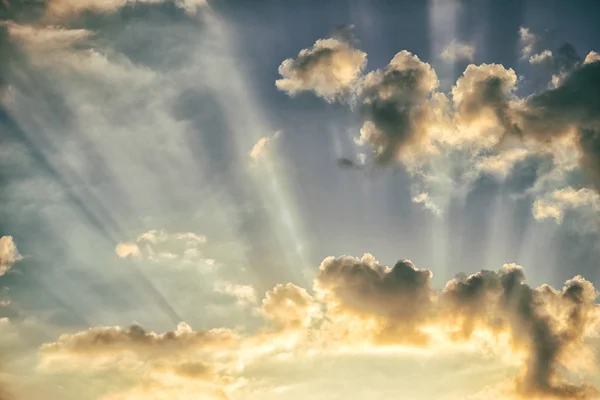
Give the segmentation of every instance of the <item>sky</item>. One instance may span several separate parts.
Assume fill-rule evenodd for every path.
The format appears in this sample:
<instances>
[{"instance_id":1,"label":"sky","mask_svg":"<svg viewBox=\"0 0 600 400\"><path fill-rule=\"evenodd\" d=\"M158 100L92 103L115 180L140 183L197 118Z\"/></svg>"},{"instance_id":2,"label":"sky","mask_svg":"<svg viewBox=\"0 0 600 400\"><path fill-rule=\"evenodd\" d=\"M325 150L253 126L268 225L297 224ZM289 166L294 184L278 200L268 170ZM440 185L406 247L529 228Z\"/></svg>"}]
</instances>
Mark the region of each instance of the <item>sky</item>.
<instances>
[{"instance_id":1,"label":"sky","mask_svg":"<svg viewBox=\"0 0 600 400\"><path fill-rule=\"evenodd\" d=\"M0 400L179 400L374 399L600 399L600 260L600 29L596 23L600 7L586 0L438 0L416 1L351 0L0 0Z\"/></svg>"}]
</instances>

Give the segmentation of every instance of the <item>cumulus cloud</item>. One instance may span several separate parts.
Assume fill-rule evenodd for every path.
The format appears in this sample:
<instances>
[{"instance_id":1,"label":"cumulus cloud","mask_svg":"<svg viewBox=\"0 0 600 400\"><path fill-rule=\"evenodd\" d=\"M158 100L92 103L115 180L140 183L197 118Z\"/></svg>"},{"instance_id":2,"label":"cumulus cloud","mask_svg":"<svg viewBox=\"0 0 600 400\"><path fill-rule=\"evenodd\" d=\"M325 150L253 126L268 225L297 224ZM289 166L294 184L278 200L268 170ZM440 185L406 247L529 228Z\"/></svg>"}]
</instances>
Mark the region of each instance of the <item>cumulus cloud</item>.
<instances>
[{"instance_id":1,"label":"cumulus cloud","mask_svg":"<svg viewBox=\"0 0 600 400\"><path fill-rule=\"evenodd\" d=\"M0 239L0 276L6 274L11 268L13 264L22 259L22 257L18 251L16 245L12 236L2 236Z\"/></svg>"},{"instance_id":2,"label":"cumulus cloud","mask_svg":"<svg viewBox=\"0 0 600 400\"><path fill-rule=\"evenodd\" d=\"M381 164L387 164L401 158L405 150L424 141L428 134L428 122L434 117L428 104L431 94L438 86L439 82L433 68L408 51L402 51L397 53L387 66L382 69L371 72L365 76L361 92L359 109L365 121L360 130L360 143L370 145L375 153L375 160Z\"/></svg>"},{"instance_id":3,"label":"cumulus cloud","mask_svg":"<svg viewBox=\"0 0 600 400\"><path fill-rule=\"evenodd\" d=\"M480 323L494 330L502 329L506 326L510 332L515 346L523 346L527 353L521 373L517 379L518 390L523 394L535 396L540 395L564 398L581 398L598 393L592 387L571 385L560 380L557 371L561 359L573 344L576 348L584 334L585 328L593 319L592 310L597 314L597 307L594 303L597 294L592 284L580 277L576 277L566 283L562 291L551 290L546 285L538 289L533 289L526 285L522 268L514 264L506 264L497 272L485 271L469 276L463 276L449 282L443 292L444 305L449 307L451 315L461 321L460 334L469 337ZM561 304L559 313L551 313L547 303Z\"/></svg>"},{"instance_id":4,"label":"cumulus cloud","mask_svg":"<svg viewBox=\"0 0 600 400\"><path fill-rule=\"evenodd\" d=\"M552 86L525 97L517 96L520 79L514 70L498 64L468 65L448 94L438 92L438 79L432 67L406 50L399 52L387 66L353 79L355 97L351 105L358 113L362 122L357 143L372 149L374 163L385 165L400 162L415 180L416 194L413 200L441 213L451 197L465 195L481 174L487 174L501 181L507 178L514 166L528 157L538 158L551 157L554 164L552 171L538 177L547 187L541 191L542 184L534 184L537 198L547 197L552 192L568 186L565 170L561 170L561 146L566 138L574 141L579 157L579 168L587 173L585 188L600 190L600 128L597 95L599 63L597 53L591 51L584 61L572 46L566 43L552 51L545 48L547 40L522 27L519 32L523 58L545 69L552 78ZM356 164L350 159L339 159L340 167L354 168ZM554 188L547 186L549 175L553 177ZM563 176L562 181L554 178Z\"/></svg>"},{"instance_id":5,"label":"cumulus cloud","mask_svg":"<svg viewBox=\"0 0 600 400\"><path fill-rule=\"evenodd\" d=\"M420 344L426 339L419 328L428 315L432 300L432 291L430 285L431 271L417 269L409 260L400 261L392 268L382 265L370 254L365 254L362 258L348 257L335 258L330 256L321 263L315 282L315 288L319 296L327 302L331 313L353 314L365 318L375 317L380 320L381 324L376 335L379 342L401 342L406 341Z\"/></svg>"},{"instance_id":6,"label":"cumulus cloud","mask_svg":"<svg viewBox=\"0 0 600 400\"><path fill-rule=\"evenodd\" d=\"M440 59L450 62L467 60L465 61L472 61L474 57L475 53L475 46L471 44L453 40L443 50L440 55Z\"/></svg>"},{"instance_id":7,"label":"cumulus cloud","mask_svg":"<svg viewBox=\"0 0 600 400\"><path fill-rule=\"evenodd\" d=\"M292 351L298 358L318 350L333 353L369 344L371 349L399 345L413 347L439 349L470 343L477 345L483 332L496 338L494 350L499 354L513 352L520 367L513 389L524 398L591 398L598 393L592 386L571 384L562 373L564 366L579 365L600 320L600 310L596 303L597 293L592 283L579 276L567 281L560 291L545 284L535 289L526 284L523 269L515 264L506 264L497 271L484 270L471 275L462 274L449 281L441 291L431 287L432 271L418 268L408 260L400 260L392 267L381 264L369 253L359 258L347 256L326 258L321 264L313 283L313 296L305 289L289 283L277 285L265 295L259 310L267 325L253 332L243 333L227 329L195 331L182 322L175 331L161 334L150 332L137 325L124 329L117 327L99 327L73 334L67 334L41 348L42 366L47 369L97 369L116 368L126 374L130 371L141 371L156 382L145 382L109 394L118 397L124 394L141 393L150 386L176 397L228 389L243 381L245 367L255 362L264 364ZM247 290L231 286L229 292L250 294ZM499 340L508 334L509 341Z\"/></svg>"},{"instance_id":8,"label":"cumulus cloud","mask_svg":"<svg viewBox=\"0 0 600 400\"><path fill-rule=\"evenodd\" d=\"M334 34L332 38L317 40L311 48L301 50L296 57L284 60L279 67L279 74L283 77L276 81L277 88L292 96L305 91L313 91L319 96L330 102L345 98L353 91L358 79L366 65L367 60L366 53L354 48L344 35Z\"/></svg>"},{"instance_id":9,"label":"cumulus cloud","mask_svg":"<svg viewBox=\"0 0 600 400\"><path fill-rule=\"evenodd\" d=\"M273 289L267 292L261 306L261 311L264 316L275 324L278 328L287 330L291 329L295 330L303 327L307 327L310 323L311 312L314 311L315 303L306 290L290 283L284 285L280 284L276 285Z\"/></svg>"}]
</instances>

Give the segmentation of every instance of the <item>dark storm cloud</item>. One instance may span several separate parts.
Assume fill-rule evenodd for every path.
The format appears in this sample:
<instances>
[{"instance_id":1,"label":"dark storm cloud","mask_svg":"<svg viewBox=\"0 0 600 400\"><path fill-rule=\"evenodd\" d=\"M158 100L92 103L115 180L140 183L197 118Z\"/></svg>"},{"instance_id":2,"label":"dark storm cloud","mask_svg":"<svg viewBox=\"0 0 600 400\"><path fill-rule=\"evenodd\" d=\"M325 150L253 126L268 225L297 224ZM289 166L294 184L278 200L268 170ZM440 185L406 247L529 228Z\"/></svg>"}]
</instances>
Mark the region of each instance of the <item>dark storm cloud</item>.
<instances>
[{"instance_id":1,"label":"dark storm cloud","mask_svg":"<svg viewBox=\"0 0 600 400\"><path fill-rule=\"evenodd\" d=\"M581 153L581 166L588 175L593 186L600 191L600 62L596 61L578 66L568 74L557 88L548 90L532 96L526 100L524 109L520 110L518 114L522 135L526 137L532 137L540 141L548 141L571 133L575 134Z\"/></svg>"}]
</instances>

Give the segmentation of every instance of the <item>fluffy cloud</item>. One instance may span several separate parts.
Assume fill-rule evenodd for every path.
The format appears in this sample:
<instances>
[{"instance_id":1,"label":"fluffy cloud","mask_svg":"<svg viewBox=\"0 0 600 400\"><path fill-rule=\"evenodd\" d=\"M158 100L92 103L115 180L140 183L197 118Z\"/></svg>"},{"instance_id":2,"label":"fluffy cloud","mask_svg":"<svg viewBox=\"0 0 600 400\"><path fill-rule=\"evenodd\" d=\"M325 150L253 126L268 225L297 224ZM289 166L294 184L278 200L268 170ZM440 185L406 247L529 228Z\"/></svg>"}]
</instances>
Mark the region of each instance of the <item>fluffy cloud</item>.
<instances>
[{"instance_id":1,"label":"fluffy cloud","mask_svg":"<svg viewBox=\"0 0 600 400\"><path fill-rule=\"evenodd\" d=\"M522 268L514 264L507 264L499 272L485 271L469 276L460 277L448 283L442 295L444 306L449 306L451 318L457 318L462 324L459 334L469 338L477 326L484 325L493 330L500 330L507 327L510 332L514 346L525 348L526 354L522 372L517 379L518 390L523 394L532 395L556 396L562 398L578 398L598 393L586 385L580 386L571 385L561 381L557 374L561 359L572 346L576 349L585 334L585 330L597 315L597 307L594 303L596 292L592 284L580 277L568 281L561 292L545 286L535 290L526 285ZM558 310L551 310L551 305L559 305Z\"/></svg>"},{"instance_id":2,"label":"fluffy cloud","mask_svg":"<svg viewBox=\"0 0 600 400\"><path fill-rule=\"evenodd\" d=\"M124 374L143 372L141 381L137 378L131 386L106 393L106 399L128 399L154 388L153 399L169 395L177 399L193 394L213 398L235 392L246 379L246 370L256 363L268 363L283 356L304 357L319 349L332 354L354 348L373 349L398 345L421 348L442 349L469 343L478 346L484 332L496 339L493 349L499 354L511 352L521 367L513 389L524 398L592 398L597 392L591 386L571 384L562 374L562 366L580 367L589 342L600 322L600 309L595 303L597 294L593 284L578 276L568 281L560 291L546 285L536 288L526 285L522 267L508 263L497 271L483 271L470 275L459 275L439 291L431 287L431 271L417 268L408 260L399 261L394 267L384 266L368 253L361 257L328 257L321 263L312 288L314 295L292 283L278 285L266 293L259 310L267 325L253 332L242 333L227 329L195 331L182 322L175 331L162 334L147 331L138 325L125 329L114 327L100 327L65 335L41 348L42 366L48 370L91 369L97 370L118 369ZM509 340L499 340L507 335Z\"/></svg>"},{"instance_id":3,"label":"fluffy cloud","mask_svg":"<svg viewBox=\"0 0 600 400\"><path fill-rule=\"evenodd\" d=\"M312 297L308 294L306 290L289 283L284 285L280 284L276 286L271 290L267 292L261 306L261 311L264 316L275 324L279 329L294 330L309 326L311 314L315 308L315 304Z\"/></svg>"},{"instance_id":4,"label":"fluffy cloud","mask_svg":"<svg viewBox=\"0 0 600 400\"><path fill-rule=\"evenodd\" d=\"M353 314L362 318L377 318L381 323L376 340L384 342L407 342L422 343L424 337L419 327L428 315L432 300L432 292L430 286L431 271L419 270L408 260L400 261L392 268L379 264L371 254L365 254L362 258L346 257L337 258L329 257L322 262L315 280L315 288L320 297L330 306L329 311L334 314Z\"/></svg>"},{"instance_id":5,"label":"fluffy cloud","mask_svg":"<svg viewBox=\"0 0 600 400\"><path fill-rule=\"evenodd\" d=\"M4 236L0 238L0 276L6 274L11 268L14 263L22 259L22 257L18 251L12 236Z\"/></svg>"},{"instance_id":6,"label":"fluffy cloud","mask_svg":"<svg viewBox=\"0 0 600 400\"><path fill-rule=\"evenodd\" d=\"M301 50L297 56L283 61L279 68L279 74L283 77L276 81L276 87L292 96L304 91L313 91L319 96L331 102L344 97L351 93L367 62L366 53L356 49L340 35L333 35L338 37L317 40L311 48Z\"/></svg>"},{"instance_id":7,"label":"fluffy cloud","mask_svg":"<svg viewBox=\"0 0 600 400\"><path fill-rule=\"evenodd\" d=\"M587 175L587 183L575 189L591 188L600 191L600 124L598 120L599 63L597 53L591 51L584 61L570 44L565 44L552 51L544 48L546 40L535 35L526 27L519 30L522 56L537 66L543 66L551 74L553 86L526 97L517 96L519 79L515 71L498 64L468 65L448 95L438 92L438 79L432 67L407 51L400 51L387 66L358 78L353 76L355 98L352 107L359 113L362 120L358 142L371 148L376 163L384 165L401 162L415 180L416 193L413 200L442 215L448 197L464 195L481 174L487 174L501 181L507 178L515 165L530 157L552 158L553 170L537 177L541 184L534 184L536 192L529 192L539 199L548 198L553 192L571 185L563 178L568 175L561 164L561 146L572 140L579 155L579 166ZM321 64L325 76L334 71L330 66ZM351 160L340 160L340 166L353 167ZM540 215L543 202L538 204L536 215ZM553 187L548 187L549 177L553 177ZM546 188L540 192L542 179ZM562 181L554 178L563 176Z\"/></svg>"},{"instance_id":8,"label":"fluffy cloud","mask_svg":"<svg viewBox=\"0 0 600 400\"><path fill-rule=\"evenodd\" d=\"M474 57L475 53L475 48L473 44L464 43L454 40L447 45L440 54L440 58L444 60L450 62L467 60L465 61L472 61Z\"/></svg>"},{"instance_id":9,"label":"fluffy cloud","mask_svg":"<svg viewBox=\"0 0 600 400\"><path fill-rule=\"evenodd\" d=\"M381 164L386 164L401 158L405 150L423 142L428 137L428 124L434 115L429 106L430 97L432 93L438 86L438 79L432 67L409 52L403 51L396 54L387 66L382 69L371 72L365 76L361 92L359 109L365 121L360 130L360 142L371 146L375 153L376 161Z\"/></svg>"}]
</instances>

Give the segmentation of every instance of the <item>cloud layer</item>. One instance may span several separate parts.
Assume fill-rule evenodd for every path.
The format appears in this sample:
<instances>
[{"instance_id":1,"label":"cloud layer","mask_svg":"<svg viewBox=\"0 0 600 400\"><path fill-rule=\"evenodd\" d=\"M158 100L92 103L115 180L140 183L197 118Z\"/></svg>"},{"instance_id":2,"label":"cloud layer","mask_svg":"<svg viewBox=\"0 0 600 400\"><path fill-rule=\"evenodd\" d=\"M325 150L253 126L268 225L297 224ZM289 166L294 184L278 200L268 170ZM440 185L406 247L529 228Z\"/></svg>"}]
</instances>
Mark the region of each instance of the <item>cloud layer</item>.
<instances>
[{"instance_id":1,"label":"cloud layer","mask_svg":"<svg viewBox=\"0 0 600 400\"><path fill-rule=\"evenodd\" d=\"M392 268L381 264L370 253L360 257L327 257L320 265L311 292L290 283L278 285L268 292L257 310L264 323L251 334L223 328L196 332L183 322L175 331L162 334L148 332L136 324L129 328L101 327L63 336L41 348L42 366L56 370L90 369L98 371L116 369L128 373L142 369L145 375L153 379L152 387L179 398L177 393L201 393L209 398L234 393L245 378L245 371L257 362L263 363L286 352L300 361L317 349L322 349L333 357L337 352L368 347L371 351L398 346L437 350L470 343L477 349L481 344L476 338L484 333L496 338L496 354L512 353L517 361L519 371L511 390L525 398L594 398L598 393L591 385L570 383L562 373L563 365L594 370L596 364L582 364L587 358L590 340L594 340L600 321L600 307L595 303L597 293L592 283L578 276L566 282L561 290L545 285L535 289L526 284L523 269L516 264L506 264L497 271L486 270L470 275L461 275L448 282L443 290L435 290L431 284L432 271L418 268L408 260L400 260ZM149 387L144 382L122 389L127 393L141 393ZM121 398L117 393L104 398ZM508 342L497 341L508 336Z\"/></svg>"}]
</instances>

